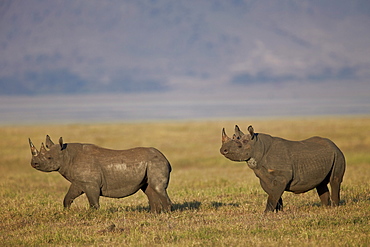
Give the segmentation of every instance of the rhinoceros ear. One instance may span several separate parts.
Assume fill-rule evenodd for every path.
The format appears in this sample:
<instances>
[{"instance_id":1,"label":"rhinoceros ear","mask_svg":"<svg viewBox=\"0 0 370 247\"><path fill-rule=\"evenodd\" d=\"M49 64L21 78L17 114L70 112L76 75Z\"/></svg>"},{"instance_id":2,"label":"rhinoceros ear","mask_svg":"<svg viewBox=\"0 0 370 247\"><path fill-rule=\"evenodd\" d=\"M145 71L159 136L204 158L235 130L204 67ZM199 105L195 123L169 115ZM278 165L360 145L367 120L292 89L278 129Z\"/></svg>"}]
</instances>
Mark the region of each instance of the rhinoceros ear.
<instances>
[{"instance_id":1,"label":"rhinoceros ear","mask_svg":"<svg viewBox=\"0 0 370 247\"><path fill-rule=\"evenodd\" d=\"M63 139L61 136L59 139L59 144L61 148L61 150L64 148Z\"/></svg>"},{"instance_id":2,"label":"rhinoceros ear","mask_svg":"<svg viewBox=\"0 0 370 247\"><path fill-rule=\"evenodd\" d=\"M252 140L254 137L254 130L252 126L251 125L248 127L248 131L251 137Z\"/></svg>"},{"instance_id":3,"label":"rhinoceros ear","mask_svg":"<svg viewBox=\"0 0 370 247\"><path fill-rule=\"evenodd\" d=\"M244 134L240 129L237 124L236 126L235 124L235 134L234 135L236 139L240 139L243 135L244 137Z\"/></svg>"},{"instance_id":4,"label":"rhinoceros ear","mask_svg":"<svg viewBox=\"0 0 370 247\"><path fill-rule=\"evenodd\" d=\"M225 128L223 128L222 131L222 143L224 143L230 140L230 138L226 135Z\"/></svg>"},{"instance_id":5,"label":"rhinoceros ear","mask_svg":"<svg viewBox=\"0 0 370 247\"><path fill-rule=\"evenodd\" d=\"M29 141L31 152L31 153L33 156L37 156L39 152L38 151L32 142L30 138L29 137Z\"/></svg>"},{"instance_id":6,"label":"rhinoceros ear","mask_svg":"<svg viewBox=\"0 0 370 247\"><path fill-rule=\"evenodd\" d=\"M54 145L54 144L49 135L46 135L46 143L45 141L46 147L50 149L50 147Z\"/></svg>"}]
</instances>

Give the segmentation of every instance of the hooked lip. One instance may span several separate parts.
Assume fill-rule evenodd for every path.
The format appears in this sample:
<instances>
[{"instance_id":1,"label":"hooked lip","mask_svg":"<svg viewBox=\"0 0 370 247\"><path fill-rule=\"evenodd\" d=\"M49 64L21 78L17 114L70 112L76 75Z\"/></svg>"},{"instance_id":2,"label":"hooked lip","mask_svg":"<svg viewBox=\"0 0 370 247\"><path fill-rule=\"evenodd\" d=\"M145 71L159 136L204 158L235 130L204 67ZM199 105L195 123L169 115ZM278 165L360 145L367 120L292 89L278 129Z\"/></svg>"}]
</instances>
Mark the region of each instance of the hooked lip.
<instances>
[{"instance_id":1,"label":"hooked lip","mask_svg":"<svg viewBox=\"0 0 370 247\"><path fill-rule=\"evenodd\" d=\"M39 164L37 163L31 163L31 166L34 168L38 168L39 166Z\"/></svg>"}]
</instances>

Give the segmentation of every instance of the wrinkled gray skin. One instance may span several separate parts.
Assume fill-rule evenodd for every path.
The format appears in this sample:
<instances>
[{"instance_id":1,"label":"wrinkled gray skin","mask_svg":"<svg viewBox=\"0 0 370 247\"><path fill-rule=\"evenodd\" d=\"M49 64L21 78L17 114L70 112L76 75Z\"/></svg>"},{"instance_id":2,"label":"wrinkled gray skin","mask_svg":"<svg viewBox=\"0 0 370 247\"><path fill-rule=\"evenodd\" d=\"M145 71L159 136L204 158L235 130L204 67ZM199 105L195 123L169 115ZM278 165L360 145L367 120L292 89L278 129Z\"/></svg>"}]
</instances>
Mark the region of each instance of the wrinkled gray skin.
<instances>
[{"instance_id":1,"label":"wrinkled gray skin","mask_svg":"<svg viewBox=\"0 0 370 247\"><path fill-rule=\"evenodd\" d=\"M263 190L268 194L268 198L265 212L274 211L278 211L283 209L283 202L281 197L284 191L289 191L297 194L306 192L315 188L320 198L323 205L330 206L330 194L327 185L330 182L331 190L331 206L338 206L340 199L340 185L342 181L345 170L345 159L343 154L340 150L333 142L328 139L318 137L314 137L301 141L291 141L261 133L255 133L252 126L248 127L248 134L245 134L235 125L235 133L231 139L227 136L224 128L222 131L222 145L220 149L221 154L233 161L246 161L248 165L259 179Z\"/></svg>"},{"instance_id":2,"label":"wrinkled gray skin","mask_svg":"<svg viewBox=\"0 0 370 247\"><path fill-rule=\"evenodd\" d=\"M52 142L49 136L46 136L46 147L50 150L47 150L43 143L39 152L29 139L32 156L31 166L36 169L45 172L57 171L71 183L71 185L64 199L63 203L65 208L69 208L74 199L85 193L92 208L99 208L99 197L102 196L113 198L121 198L134 194L140 189L148 196L151 212L168 212L171 208L171 202L166 191L169 181L171 169L170 163L161 152L154 148L147 148L141 147L125 150L114 150L102 148L92 144L70 143L63 143L62 137L59 140L59 145Z\"/></svg>"}]
</instances>

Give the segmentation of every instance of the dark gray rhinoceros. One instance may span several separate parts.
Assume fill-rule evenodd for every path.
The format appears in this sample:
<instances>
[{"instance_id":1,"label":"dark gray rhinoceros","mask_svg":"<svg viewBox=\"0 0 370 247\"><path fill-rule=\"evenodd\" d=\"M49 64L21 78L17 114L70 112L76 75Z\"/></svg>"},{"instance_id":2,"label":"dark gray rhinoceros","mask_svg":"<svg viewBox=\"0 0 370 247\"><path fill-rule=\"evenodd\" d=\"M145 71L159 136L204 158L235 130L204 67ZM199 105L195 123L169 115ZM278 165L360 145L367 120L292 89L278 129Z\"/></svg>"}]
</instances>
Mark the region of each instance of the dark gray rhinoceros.
<instances>
[{"instance_id":1,"label":"dark gray rhinoceros","mask_svg":"<svg viewBox=\"0 0 370 247\"><path fill-rule=\"evenodd\" d=\"M48 151L43 143L39 152L29 138L29 141L32 155L31 166L38 170L46 172L57 171L71 183L71 185L63 201L64 207L70 207L74 199L85 193L92 208L99 208L99 197L102 196L113 198L121 198L134 194L140 189L146 194L149 200L151 212L165 212L171 210L171 202L166 191L169 181L171 169L170 163L162 153L154 148L147 148L141 147L125 150L114 150L102 148L92 144L70 143L63 143L62 136L59 140L59 145L52 142L49 136L46 136L46 146L49 150Z\"/></svg>"},{"instance_id":2,"label":"dark gray rhinoceros","mask_svg":"<svg viewBox=\"0 0 370 247\"><path fill-rule=\"evenodd\" d=\"M227 158L234 161L246 161L248 165L259 179L263 190L268 194L268 198L265 212L274 211L278 211L283 209L282 195L284 191L289 191L297 194L306 192L315 188L320 198L323 205L330 206L330 194L327 185L330 181L332 206L338 206L340 199L340 185L342 181L345 170L345 159L343 154L340 150L333 142L328 139L318 137L314 137L301 141L291 141L261 133L255 133L252 126L248 127L248 134L245 134L235 125L235 133L231 139L227 136L224 128L222 131L222 145L220 149L221 154Z\"/></svg>"}]
</instances>

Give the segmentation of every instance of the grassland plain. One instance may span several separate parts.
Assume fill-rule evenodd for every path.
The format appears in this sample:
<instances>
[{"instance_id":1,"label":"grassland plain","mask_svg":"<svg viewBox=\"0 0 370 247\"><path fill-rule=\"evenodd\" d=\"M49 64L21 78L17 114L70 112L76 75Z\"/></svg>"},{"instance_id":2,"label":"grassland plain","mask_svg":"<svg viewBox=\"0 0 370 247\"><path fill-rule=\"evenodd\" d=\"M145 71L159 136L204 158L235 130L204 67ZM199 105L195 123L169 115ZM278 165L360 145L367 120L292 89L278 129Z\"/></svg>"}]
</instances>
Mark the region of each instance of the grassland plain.
<instances>
[{"instance_id":1,"label":"grassland plain","mask_svg":"<svg viewBox=\"0 0 370 247\"><path fill-rule=\"evenodd\" d=\"M278 244L284 246L370 246L370 116L359 117L316 117L280 119L245 119L217 121L135 123L110 124L23 126L0 126L0 132L0 241L2 246L157 246L274 246ZM30 165L31 156L27 140L30 136L37 147L44 141L47 133L56 141L62 135L65 142L78 142L93 143L109 148L124 149L136 146L154 146L161 150L171 162L173 169L168 192L174 204L174 212L156 215L148 212L147 198L141 191L132 196L121 199L101 198L101 209L90 211L85 195L76 199L70 210L63 210L62 201L70 183L57 173L44 173L34 170ZM294 140L304 139L316 135L329 137L341 148L347 158L347 169L342 186L341 206L336 208L322 208L315 190L298 196L287 192L283 196L285 203L284 212L263 214L267 196L259 186L259 181L244 163L231 162L218 154L221 143L221 128L225 126L231 135L235 123L245 130L249 124L253 124L255 131Z\"/></svg>"}]
</instances>

